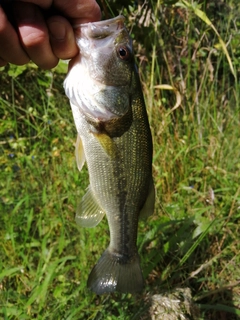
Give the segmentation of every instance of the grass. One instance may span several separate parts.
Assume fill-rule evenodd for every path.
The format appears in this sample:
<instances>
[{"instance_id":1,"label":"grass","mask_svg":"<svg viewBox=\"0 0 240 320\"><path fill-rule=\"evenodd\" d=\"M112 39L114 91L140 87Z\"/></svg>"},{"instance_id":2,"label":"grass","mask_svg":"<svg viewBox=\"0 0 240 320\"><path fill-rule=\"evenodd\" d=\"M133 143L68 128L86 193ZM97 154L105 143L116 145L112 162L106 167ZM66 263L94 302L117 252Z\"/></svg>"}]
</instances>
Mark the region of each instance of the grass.
<instances>
[{"instance_id":1,"label":"grass","mask_svg":"<svg viewBox=\"0 0 240 320\"><path fill-rule=\"evenodd\" d=\"M154 142L154 178L157 194L155 214L146 221L140 221L138 243L147 288L141 295L119 294L96 296L86 289L86 281L91 268L108 243L109 235L106 219L95 229L82 229L77 227L74 220L77 199L83 195L88 183L87 169L80 174L77 170L74 157L75 130L69 104L63 92L62 84L67 66L62 62L56 70L43 72L32 65L21 67L7 66L1 73L0 124L0 186L0 318L10 319L150 319L149 310L152 295L159 294L165 295L177 288L191 288L192 302L199 310L199 319L238 319L240 314L240 246L239 242L240 222L240 136L239 132L240 90L239 81L234 79L225 53L221 48L218 37L210 27L195 14L193 10L169 3L163 4L159 1L139 13L133 6L123 10L135 41L136 51ZM239 8L237 1L229 1L228 6L221 2L217 11L214 2L204 4L198 10L204 10L225 43L237 77L239 76L239 40L240 24L238 16ZM176 88L182 99L181 105L171 112L176 100L174 91L162 90L157 87L166 83ZM156 20L155 16L161 16L161 21Z\"/></svg>"}]
</instances>

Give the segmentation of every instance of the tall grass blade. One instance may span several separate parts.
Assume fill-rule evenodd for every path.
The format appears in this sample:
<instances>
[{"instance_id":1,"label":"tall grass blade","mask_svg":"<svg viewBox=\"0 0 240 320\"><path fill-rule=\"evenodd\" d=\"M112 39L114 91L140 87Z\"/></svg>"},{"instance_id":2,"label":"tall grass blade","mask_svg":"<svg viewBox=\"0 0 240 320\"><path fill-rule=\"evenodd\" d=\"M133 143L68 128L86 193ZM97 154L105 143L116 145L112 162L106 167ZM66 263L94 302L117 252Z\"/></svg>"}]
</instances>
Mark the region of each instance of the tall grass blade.
<instances>
[{"instance_id":1,"label":"tall grass blade","mask_svg":"<svg viewBox=\"0 0 240 320\"><path fill-rule=\"evenodd\" d=\"M221 46L225 55L226 55L229 65L231 71L236 81L236 74L229 54L227 49L226 45L222 39L220 35L215 27L207 16L206 13L199 9L196 5L192 4L185 0L182 0L183 5L187 8L192 10L196 16L197 16L209 26L211 27L217 36L219 40ZM179 3L176 3L176 5L179 5Z\"/></svg>"},{"instance_id":2,"label":"tall grass blade","mask_svg":"<svg viewBox=\"0 0 240 320\"><path fill-rule=\"evenodd\" d=\"M217 218L213 220L205 230L198 238L190 248L179 262L177 267L175 268L177 269L181 267L189 258L202 241L208 233L210 229L219 219L218 220Z\"/></svg>"}]
</instances>

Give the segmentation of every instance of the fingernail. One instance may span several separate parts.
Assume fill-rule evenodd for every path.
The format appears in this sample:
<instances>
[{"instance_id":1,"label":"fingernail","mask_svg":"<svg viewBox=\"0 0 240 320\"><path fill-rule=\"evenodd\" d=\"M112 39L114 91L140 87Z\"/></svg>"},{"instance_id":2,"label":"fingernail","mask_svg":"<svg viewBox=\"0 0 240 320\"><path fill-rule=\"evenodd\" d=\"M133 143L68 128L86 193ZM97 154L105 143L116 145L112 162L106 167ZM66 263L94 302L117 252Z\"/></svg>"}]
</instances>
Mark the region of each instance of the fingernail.
<instances>
[{"instance_id":1,"label":"fingernail","mask_svg":"<svg viewBox=\"0 0 240 320\"><path fill-rule=\"evenodd\" d=\"M55 21L51 21L53 22L49 22L48 27L49 25L49 30L51 34L52 37L58 40L64 40L66 36L66 31L65 27L62 23Z\"/></svg>"}]
</instances>

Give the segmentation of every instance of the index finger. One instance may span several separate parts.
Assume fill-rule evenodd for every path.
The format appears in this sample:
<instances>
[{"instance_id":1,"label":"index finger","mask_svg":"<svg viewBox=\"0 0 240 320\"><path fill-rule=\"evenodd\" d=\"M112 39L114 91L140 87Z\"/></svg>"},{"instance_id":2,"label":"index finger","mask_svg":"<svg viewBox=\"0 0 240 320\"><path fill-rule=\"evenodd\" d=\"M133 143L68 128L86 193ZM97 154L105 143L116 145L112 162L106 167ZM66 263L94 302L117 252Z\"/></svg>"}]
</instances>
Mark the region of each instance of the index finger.
<instances>
[{"instance_id":1,"label":"index finger","mask_svg":"<svg viewBox=\"0 0 240 320\"><path fill-rule=\"evenodd\" d=\"M100 8L96 1L94 0L74 0L70 1L60 0L54 0L53 2L55 7L65 15L65 16L69 18L72 23L76 24L90 22L97 21L101 19L101 13Z\"/></svg>"},{"instance_id":2,"label":"index finger","mask_svg":"<svg viewBox=\"0 0 240 320\"><path fill-rule=\"evenodd\" d=\"M14 0L17 1L22 2L26 2L34 4L44 9L46 9L50 8L53 3L53 0Z\"/></svg>"},{"instance_id":3,"label":"index finger","mask_svg":"<svg viewBox=\"0 0 240 320\"><path fill-rule=\"evenodd\" d=\"M18 65L21 65L26 63L30 60L26 53L22 47L17 34L15 30L11 24L8 20L2 8L0 6L0 58L5 61L8 62Z\"/></svg>"},{"instance_id":4,"label":"index finger","mask_svg":"<svg viewBox=\"0 0 240 320\"><path fill-rule=\"evenodd\" d=\"M101 19L101 12L99 6L95 0L73 0L69 1L63 0L15 0L22 2L28 2L37 5L42 8L47 9L52 6L58 9L62 14L70 19L74 23L78 24L88 22L97 21Z\"/></svg>"}]
</instances>

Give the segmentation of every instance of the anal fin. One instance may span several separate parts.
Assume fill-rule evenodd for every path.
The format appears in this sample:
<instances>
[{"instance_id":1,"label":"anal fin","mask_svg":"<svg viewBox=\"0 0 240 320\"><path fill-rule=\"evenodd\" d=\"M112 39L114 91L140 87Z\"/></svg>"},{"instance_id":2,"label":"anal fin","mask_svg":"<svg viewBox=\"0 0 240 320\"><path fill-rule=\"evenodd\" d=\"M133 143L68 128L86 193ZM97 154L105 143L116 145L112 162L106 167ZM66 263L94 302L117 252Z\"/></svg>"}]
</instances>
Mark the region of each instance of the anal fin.
<instances>
[{"instance_id":1,"label":"anal fin","mask_svg":"<svg viewBox=\"0 0 240 320\"><path fill-rule=\"evenodd\" d=\"M94 227L99 224L105 214L105 213L98 204L92 193L90 186L89 186L86 193L81 200L77 207L75 220L77 224L83 227Z\"/></svg>"}]
</instances>

